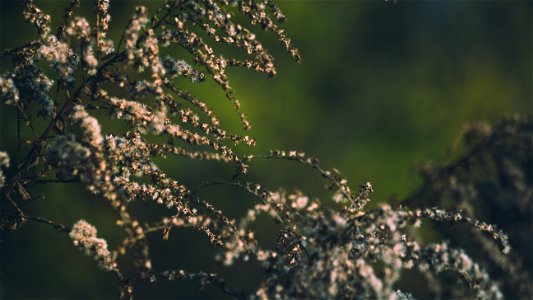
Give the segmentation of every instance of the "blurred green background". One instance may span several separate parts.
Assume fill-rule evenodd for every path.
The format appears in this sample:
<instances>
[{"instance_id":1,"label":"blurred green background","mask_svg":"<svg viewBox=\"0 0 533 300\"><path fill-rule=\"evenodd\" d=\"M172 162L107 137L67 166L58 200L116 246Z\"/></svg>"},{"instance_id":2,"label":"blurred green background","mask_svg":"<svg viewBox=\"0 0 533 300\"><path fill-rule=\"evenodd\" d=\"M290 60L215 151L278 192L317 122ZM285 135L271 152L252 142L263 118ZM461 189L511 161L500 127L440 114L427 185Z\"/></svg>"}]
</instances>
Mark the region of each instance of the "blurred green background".
<instances>
[{"instance_id":1,"label":"blurred green background","mask_svg":"<svg viewBox=\"0 0 533 300\"><path fill-rule=\"evenodd\" d=\"M253 126L250 134L258 139L257 147L244 152L264 153L270 149L297 149L319 158L324 166L338 168L354 187L363 182L371 180L375 189L373 204L402 198L415 190L421 182L412 167L413 162L430 159L442 163L454 157L454 146L465 123L484 120L495 121L513 113L532 114L532 27L533 1L402 1L395 3L380 1L276 1L288 18L285 27L303 56L302 64L293 63L270 34L257 33L276 58L279 75L272 79L248 70L236 69L229 70L229 78ZM112 276L98 270L92 260L77 251L68 238L43 225L29 224L13 234L6 235L0 246L0 298L114 298L117 294ZM214 251L202 234L184 230L174 230L169 241L163 242L160 235L152 236L155 268L183 268L194 270L220 271L233 285L251 290L262 277L255 263L240 263L228 270L212 263ZM110 211L101 199L89 195L82 186L73 184L38 187L34 191L47 197L24 206L30 214L43 216L68 225L83 217L98 227L100 235L114 245L119 238ZM261 161L252 164L251 175L244 180L256 180L271 188L298 189L329 202L320 177L313 172L291 162ZM169 158L157 160L162 168L178 179L194 187L209 179L228 179L235 169L216 163ZM21 2L2 0L0 8L0 49L12 48L36 37L35 30L23 21ZM139 286L139 298L163 298L222 297L216 290L197 291L198 284L172 282ZM214 107L226 127L240 132L239 120L221 91L212 82L190 87L193 92ZM208 189L201 195L236 218L254 203L252 198L226 187ZM111 1L111 35L116 42L135 5L144 3L152 13L158 5L157 1ZM12 108L0 106L1 129L0 149L8 149L16 163L16 119ZM276 233L273 223L265 219L257 228L260 242L270 246ZM57 21L68 1L53 0L36 2ZM160 210L148 203L136 203L133 208L147 219L155 220ZM83 0L79 12L88 17L95 2ZM1 73L9 69L9 62L2 60Z\"/></svg>"}]
</instances>

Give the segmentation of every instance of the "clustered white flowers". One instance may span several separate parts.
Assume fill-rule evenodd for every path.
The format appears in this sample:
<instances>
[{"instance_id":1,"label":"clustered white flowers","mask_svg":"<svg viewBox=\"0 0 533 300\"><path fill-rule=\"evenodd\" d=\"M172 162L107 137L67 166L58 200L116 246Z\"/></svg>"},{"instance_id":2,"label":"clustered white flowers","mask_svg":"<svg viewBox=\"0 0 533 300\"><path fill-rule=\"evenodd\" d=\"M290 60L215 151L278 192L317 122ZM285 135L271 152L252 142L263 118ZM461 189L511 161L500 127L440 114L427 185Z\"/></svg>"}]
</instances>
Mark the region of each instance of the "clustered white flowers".
<instances>
[{"instance_id":1,"label":"clustered white flowers","mask_svg":"<svg viewBox=\"0 0 533 300\"><path fill-rule=\"evenodd\" d=\"M409 210L405 209L393 209L388 205L382 205L377 209L366 211L356 210L349 202L341 212L323 208L318 200L312 200L300 193L286 195L284 191L270 192L257 185L247 185L242 187L263 201L249 211L236 230L237 235L225 244L227 251L218 258L228 266L238 259L248 260L253 255L267 271L268 276L257 291L256 296L262 299L308 298L313 299L336 298L358 298L401 299L408 294L398 290L396 286L403 269L416 269L426 276L453 271L479 299L502 299L500 288L480 266L471 260L462 250L450 247L445 243L423 245L412 237L410 230L414 229L422 218L438 221L465 222L501 242L502 253L508 253L509 247L505 234L491 225L466 218L459 213L450 213L440 209ZM259 246L250 225L261 212L267 214L282 223L284 228L280 233L276 249L264 249ZM365 183L356 199L364 204L369 201L367 190L372 188L371 183ZM383 269L377 269L375 265L381 265Z\"/></svg>"},{"instance_id":2,"label":"clustered white flowers","mask_svg":"<svg viewBox=\"0 0 533 300\"><path fill-rule=\"evenodd\" d=\"M70 135L71 136L60 136L55 139L46 150L46 157L48 160L49 164L57 168L58 172L57 177L68 180L77 178L83 182L91 182L93 174L94 175L91 157L91 150L75 140L74 136Z\"/></svg>"},{"instance_id":3,"label":"clustered white flowers","mask_svg":"<svg viewBox=\"0 0 533 300\"><path fill-rule=\"evenodd\" d=\"M80 220L74 224L69 234L70 238L73 240L73 244L85 253L86 255L91 256L97 261L100 267L108 271L115 270L117 266L115 259L116 254L109 251L107 243L105 240L97 237L97 229L93 226L84 220Z\"/></svg>"}]
</instances>

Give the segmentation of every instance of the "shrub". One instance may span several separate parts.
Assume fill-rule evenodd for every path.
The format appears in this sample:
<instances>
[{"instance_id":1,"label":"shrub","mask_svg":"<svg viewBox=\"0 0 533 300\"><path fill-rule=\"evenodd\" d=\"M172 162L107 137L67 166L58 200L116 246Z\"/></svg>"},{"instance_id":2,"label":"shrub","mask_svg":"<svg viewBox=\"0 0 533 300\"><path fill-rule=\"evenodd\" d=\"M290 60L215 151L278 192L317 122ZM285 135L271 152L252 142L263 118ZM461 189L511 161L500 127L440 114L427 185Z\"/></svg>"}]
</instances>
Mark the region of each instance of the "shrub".
<instances>
[{"instance_id":1,"label":"shrub","mask_svg":"<svg viewBox=\"0 0 533 300\"><path fill-rule=\"evenodd\" d=\"M137 6L119 41L113 41L106 36L110 22L109 1L99 0L95 7L95 22L73 15L81 1L72 0L66 7L63 20L53 33L51 26L51 18L30 0L24 2L23 17L37 29L39 38L17 48L5 50L1 57L10 57L14 68L0 77L1 94L5 105L15 110L28 129L26 137L19 136L19 141L28 140L29 148L20 161L10 163L8 153L0 152L0 165L7 173L0 173L0 184L6 204L0 212L0 232L15 231L29 221L53 226L85 254L93 257L103 272L109 272L116 278L121 298L133 298L136 283L163 280L190 280L217 287L223 292L237 298L353 298L410 299L411 294L399 290L397 284L404 269L415 269L432 283L440 279L434 275L445 272L452 273L464 283L477 298L503 298L498 282L491 279L486 271L463 251L445 241L425 245L414 234L424 218L444 223L463 223L485 239L498 244L501 258L510 251L507 236L494 225L479 221L465 214L436 208L412 209L382 205L376 209L364 210L374 186L367 181L354 192L336 169L325 170L317 160L297 151L274 150L265 155L239 154L237 144L255 145L254 138L229 132L206 103L178 84L176 78L185 78L196 84L211 80L221 88L239 116L246 131L251 126L232 90L226 71L228 67L244 67L275 76L274 60L250 28L255 26L274 34L291 57L299 62L300 56L281 26L286 18L271 0L214 1L210 0L166 1L151 16L145 7ZM160 270L153 266L148 236L158 232L166 240L175 228L192 228L204 234L219 253L215 258L227 267L239 260L256 260L267 276L251 295L230 286L217 274L180 269ZM115 223L123 232L121 242L110 246L93 225L81 219L70 227L40 216L28 215L19 203L35 199L28 186L52 183L81 183L93 194L104 201L114 213ZM325 179L337 208L329 208L301 193L266 188L258 183L244 180L251 161L257 159L278 159L295 161L315 171ZM212 160L236 166L236 173L231 180L208 182L195 190L168 175L154 162L154 158L174 154L192 160ZM198 191L213 185L235 186L254 196L257 202L240 220L233 219L198 195ZM251 226L260 214L265 214L282 226L275 247L271 249L259 245ZM143 220L129 209L133 202L155 202L166 210L157 222ZM224 44L244 50L247 58L227 59L214 46ZM103 119L120 120L127 124L122 132L104 134ZM176 46L185 49L191 58L162 55L162 49ZM236 20L247 19L246 26Z\"/></svg>"}]
</instances>

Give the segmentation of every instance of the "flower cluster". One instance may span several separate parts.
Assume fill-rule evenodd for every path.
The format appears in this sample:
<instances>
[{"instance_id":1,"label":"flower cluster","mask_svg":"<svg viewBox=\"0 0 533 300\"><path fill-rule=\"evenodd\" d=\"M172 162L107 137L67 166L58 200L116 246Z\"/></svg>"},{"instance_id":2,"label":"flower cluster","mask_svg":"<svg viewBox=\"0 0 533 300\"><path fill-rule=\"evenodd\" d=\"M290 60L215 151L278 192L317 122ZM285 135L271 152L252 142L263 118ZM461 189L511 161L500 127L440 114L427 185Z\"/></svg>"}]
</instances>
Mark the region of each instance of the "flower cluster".
<instances>
[{"instance_id":1,"label":"flower cluster","mask_svg":"<svg viewBox=\"0 0 533 300\"><path fill-rule=\"evenodd\" d=\"M57 40L56 36L49 36L47 42L40 47L39 51L42 58L49 62L51 66L57 73L58 78L62 83L71 85L75 81L74 75L79 63L79 58L74 53L67 42Z\"/></svg>"},{"instance_id":2,"label":"flower cluster","mask_svg":"<svg viewBox=\"0 0 533 300\"><path fill-rule=\"evenodd\" d=\"M183 60L177 60L172 57L167 55L162 62L164 67L167 74L177 77L183 76L189 78L193 82L199 82L205 80L205 74L196 70L186 62Z\"/></svg>"},{"instance_id":3,"label":"flower cluster","mask_svg":"<svg viewBox=\"0 0 533 300\"><path fill-rule=\"evenodd\" d=\"M349 203L341 212L322 208L317 200L312 200L300 193L286 195L283 191L270 192L256 185L247 185L242 187L263 201L253 208L239 224L236 236L225 244L226 252L218 258L230 266L236 259L254 257L259 261L268 274L267 280L263 281L255 296L260 299L311 298L363 298L396 299L404 294L395 287L403 269L416 269L427 277L446 271L455 273L479 299L498 299L503 298L500 289L482 268L471 260L462 250L449 247L446 243L424 245L412 238L411 228L419 226L421 217L441 222L466 222L500 241L504 253L509 250L506 236L494 227L465 218L459 213L449 213L439 209L414 210L396 209L384 205L375 210L355 212ZM259 213L265 213L284 224L275 249L263 249L258 245L250 226ZM359 197L368 199L368 191L362 187ZM368 183L362 186L372 186ZM378 270L377 265L383 266Z\"/></svg>"},{"instance_id":4,"label":"flower cluster","mask_svg":"<svg viewBox=\"0 0 533 300\"><path fill-rule=\"evenodd\" d=\"M58 170L57 177L66 180L78 179L84 182L91 182L94 173L91 158L91 152L89 148L85 147L75 140L74 136L70 135L68 136L58 136L49 146L46 150L46 158L49 164Z\"/></svg>"},{"instance_id":5,"label":"flower cluster","mask_svg":"<svg viewBox=\"0 0 533 300\"><path fill-rule=\"evenodd\" d=\"M97 119L93 117L88 114L83 106L78 105L73 108L73 112L71 116L72 120L80 122L80 126L84 131L84 141L96 149L100 148L103 141L100 125Z\"/></svg>"},{"instance_id":6,"label":"flower cluster","mask_svg":"<svg viewBox=\"0 0 533 300\"><path fill-rule=\"evenodd\" d=\"M111 15L109 13L110 4L110 0L98 0L96 7L96 15L97 19L96 24L96 33L97 47L98 51L105 55L109 55L115 51L113 41L107 38L107 33L111 19Z\"/></svg>"},{"instance_id":7,"label":"flower cluster","mask_svg":"<svg viewBox=\"0 0 533 300\"><path fill-rule=\"evenodd\" d=\"M23 99L28 102L37 102L40 106L38 114L44 117L48 117L52 115L55 105L49 93L54 83L54 81L49 77L32 62L31 64L23 65L15 71L12 75L14 83L14 89L18 90L18 98ZM13 98L12 102L16 102Z\"/></svg>"},{"instance_id":8,"label":"flower cluster","mask_svg":"<svg viewBox=\"0 0 533 300\"><path fill-rule=\"evenodd\" d=\"M19 100L19 94L18 90L14 84L13 80L12 78L0 76L0 90L2 98L5 99L5 103L8 104L14 104L18 102Z\"/></svg>"},{"instance_id":9,"label":"flower cluster","mask_svg":"<svg viewBox=\"0 0 533 300\"><path fill-rule=\"evenodd\" d=\"M41 38L46 37L51 30L49 26L51 22L51 17L35 5L32 0L24 0L25 7L23 13L23 15L26 21L32 24L36 27Z\"/></svg>"},{"instance_id":10,"label":"flower cluster","mask_svg":"<svg viewBox=\"0 0 533 300\"><path fill-rule=\"evenodd\" d=\"M2 188L4 186L5 182L5 176L4 176L2 168L8 168L10 164L9 156L6 152L2 151L0 151L0 188Z\"/></svg>"},{"instance_id":11,"label":"flower cluster","mask_svg":"<svg viewBox=\"0 0 533 300\"><path fill-rule=\"evenodd\" d=\"M104 269L109 271L111 270L115 270L117 266L115 260L115 254L108 250L107 242L103 239L97 237L97 229L93 226L84 220L80 220L75 223L69 234L70 238L73 240L73 244L86 254L86 255L91 256L97 261L99 266Z\"/></svg>"}]
</instances>

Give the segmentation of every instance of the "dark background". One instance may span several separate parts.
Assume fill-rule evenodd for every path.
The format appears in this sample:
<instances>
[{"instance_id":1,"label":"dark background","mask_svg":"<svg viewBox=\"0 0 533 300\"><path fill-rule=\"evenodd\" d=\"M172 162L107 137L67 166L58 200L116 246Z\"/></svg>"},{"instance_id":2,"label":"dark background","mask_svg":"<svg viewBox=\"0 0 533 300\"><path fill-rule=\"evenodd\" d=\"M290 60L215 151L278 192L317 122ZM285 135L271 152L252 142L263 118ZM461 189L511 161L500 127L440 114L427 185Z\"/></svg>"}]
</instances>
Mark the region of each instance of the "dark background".
<instances>
[{"instance_id":1,"label":"dark background","mask_svg":"<svg viewBox=\"0 0 533 300\"><path fill-rule=\"evenodd\" d=\"M272 79L248 70L234 69L229 71L230 80L253 126L250 134L258 139L256 148L241 150L260 154L272 149L298 149L320 159L324 166L338 168L354 187L365 181L371 181L375 189L371 205L405 197L419 186L421 180L412 169L413 162L431 159L443 163L456 157L461 149L456 145L465 122L496 121L513 113L532 114L532 1L399 1L395 3L380 1L276 1L288 18L285 28L303 55L302 64L293 63L270 34L258 34L277 59L278 76ZM29 224L13 234L7 235L0 245L0 298L112 298L118 296L113 278L97 268L95 263L74 248L68 238L43 225ZM158 234L149 239L154 243L154 266L159 269L178 268L193 270L220 271L236 286L251 289L261 278L260 270L253 263L240 263L229 271L211 262L215 252L201 233L174 230L169 241L163 242ZM112 214L100 198L90 196L82 186L72 184L41 187L35 191L47 197L25 206L30 214L43 216L69 225L82 217L98 227L100 235L113 246L119 237L111 218ZM318 175L290 162L261 161L252 165L250 180L257 180L272 188L298 189L329 202ZM195 187L206 179L228 179L234 168L218 164L171 158L158 160L162 168L181 181ZM10 48L37 37L34 29L23 21L20 2L2 0L0 8L0 49ZM196 284L172 282L141 286L139 298L220 297L212 288L198 293ZM240 131L238 119L222 92L210 82L190 89L213 106L227 128ZM202 195L235 218L254 203L252 198L227 188L213 188ZM116 40L137 4L147 4L151 13L157 6L156 1L111 1L111 35ZM12 108L0 105L0 149L8 150L16 161L16 123ZM271 221L264 219L256 229L261 243L270 244L276 232ZM68 1L35 1L57 21ZM136 208L148 218L155 218L158 209L140 202ZM82 1L81 15L90 16L93 1ZM3 60L0 73L4 73L10 66Z\"/></svg>"}]
</instances>

